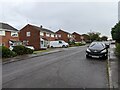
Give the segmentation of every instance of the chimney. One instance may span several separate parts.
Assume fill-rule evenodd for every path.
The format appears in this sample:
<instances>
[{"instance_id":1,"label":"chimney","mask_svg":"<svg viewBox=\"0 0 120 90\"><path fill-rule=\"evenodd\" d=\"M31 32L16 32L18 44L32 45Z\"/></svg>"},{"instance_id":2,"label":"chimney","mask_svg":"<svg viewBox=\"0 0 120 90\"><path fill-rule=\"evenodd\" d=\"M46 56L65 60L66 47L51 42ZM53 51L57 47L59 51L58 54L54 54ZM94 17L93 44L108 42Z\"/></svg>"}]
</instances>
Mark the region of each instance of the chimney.
<instances>
[{"instance_id":1,"label":"chimney","mask_svg":"<svg viewBox=\"0 0 120 90\"><path fill-rule=\"evenodd\" d=\"M40 25L40 29L41 28L44 26Z\"/></svg>"}]
</instances>

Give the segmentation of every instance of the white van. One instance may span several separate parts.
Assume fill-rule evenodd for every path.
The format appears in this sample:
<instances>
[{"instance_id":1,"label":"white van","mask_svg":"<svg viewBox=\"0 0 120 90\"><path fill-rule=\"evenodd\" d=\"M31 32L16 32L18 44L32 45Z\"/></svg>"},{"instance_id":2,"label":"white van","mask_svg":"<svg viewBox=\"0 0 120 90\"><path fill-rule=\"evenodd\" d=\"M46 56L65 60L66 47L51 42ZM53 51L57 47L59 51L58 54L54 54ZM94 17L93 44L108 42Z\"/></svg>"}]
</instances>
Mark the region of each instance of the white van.
<instances>
[{"instance_id":1,"label":"white van","mask_svg":"<svg viewBox=\"0 0 120 90\"><path fill-rule=\"evenodd\" d=\"M50 43L49 47L53 48L56 47L64 47L64 48L69 46L69 44L62 40L57 40L59 41L50 41Z\"/></svg>"}]
</instances>

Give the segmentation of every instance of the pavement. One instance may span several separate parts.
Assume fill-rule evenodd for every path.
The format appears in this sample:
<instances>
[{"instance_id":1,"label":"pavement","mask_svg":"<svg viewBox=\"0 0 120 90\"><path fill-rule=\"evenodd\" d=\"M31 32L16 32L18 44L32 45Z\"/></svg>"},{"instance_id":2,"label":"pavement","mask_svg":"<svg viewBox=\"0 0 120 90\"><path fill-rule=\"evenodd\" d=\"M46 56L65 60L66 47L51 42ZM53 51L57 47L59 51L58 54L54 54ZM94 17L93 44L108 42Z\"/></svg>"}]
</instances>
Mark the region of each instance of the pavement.
<instances>
[{"instance_id":1,"label":"pavement","mask_svg":"<svg viewBox=\"0 0 120 90\"><path fill-rule=\"evenodd\" d=\"M110 85L110 89L111 88L117 89L118 87L118 79L119 81L118 76L118 59L115 54L115 45L113 44L109 47L111 47L110 50L109 64L109 79L110 83L109 81Z\"/></svg>"},{"instance_id":2,"label":"pavement","mask_svg":"<svg viewBox=\"0 0 120 90\"><path fill-rule=\"evenodd\" d=\"M85 51L87 47L88 46L80 46L82 47L78 47L66 48L63 50L59 52L49 54L35 57L33 58L28 58L24 60L19 61L5 64L3 64L2 68L3 74L2 76L3 82L2 84L3 88L109 88L108 84L109 84L108 80L107 69L107 60L97 59L93 58L95 59L89 58L91 59L86 59L85 55Z\"/></svg>"}]
</instances>

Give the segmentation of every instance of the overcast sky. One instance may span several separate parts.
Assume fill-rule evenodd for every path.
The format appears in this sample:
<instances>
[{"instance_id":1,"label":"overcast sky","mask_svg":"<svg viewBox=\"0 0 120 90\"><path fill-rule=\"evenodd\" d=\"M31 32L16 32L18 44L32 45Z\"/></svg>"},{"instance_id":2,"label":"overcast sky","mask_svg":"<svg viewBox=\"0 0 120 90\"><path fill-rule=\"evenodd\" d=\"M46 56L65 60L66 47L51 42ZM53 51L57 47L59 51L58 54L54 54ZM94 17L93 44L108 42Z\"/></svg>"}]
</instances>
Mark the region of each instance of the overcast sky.
<instances>
[{"instance_id":1,"label":"overcast sky","mask_svg":"<svg viewBox=\"0 0 120 90\"><path fill-rule=\"evenodd\" d=\"M31 0L27 1L23 0L11 0L11 2L6 0L1 0L0 3L0 22L5 22L11 25L20 30L22 28L27 24L29 23L38 26L43 25L43 27L50 29L53 31L57 31L58 29L62 29L71 33L75 31L81 34L91 32L89 31L94 31L99 32L103 35L111 36L110 35L111 27L112 27L117 23L118 19L118 2L119 0L79 0L80 1L76 0L67 0L63 2L62 2L59 0L57 1L59 2L55 2L55 0L46 0Z\"/></svg>"}]
</instances>

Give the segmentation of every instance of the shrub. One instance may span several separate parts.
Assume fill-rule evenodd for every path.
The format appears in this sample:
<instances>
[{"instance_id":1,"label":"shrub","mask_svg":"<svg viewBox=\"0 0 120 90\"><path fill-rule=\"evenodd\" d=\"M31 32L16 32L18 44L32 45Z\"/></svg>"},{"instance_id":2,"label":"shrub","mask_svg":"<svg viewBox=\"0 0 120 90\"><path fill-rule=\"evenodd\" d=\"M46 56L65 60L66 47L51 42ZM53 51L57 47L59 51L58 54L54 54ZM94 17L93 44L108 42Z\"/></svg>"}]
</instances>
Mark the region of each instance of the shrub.
<instances>
[{"instance_id":1,"label":"shrub","mask_svg":"<svg viewBox=\"0 0 120 90\"><path fill-rule=\"evenodd\" d=\"M120 43L116 43L116 51L118 56L120 57Z\"/></svg>"},{"instance_id":2,"label":"shrub","mask_svg":"<svg viewBox=\"0 0 120 90\"><path fill-rule=\"evenodd\" d=\"M80 43L75 43L75 46L80 46L82 44Z\"/></svg>"},{"instance_id":3,"label":"shrub","mask_svg":"<svg viewBox=\"0 0 120 90\"><path fill-rule=\"evenodd\" d=\"M2 57L5 58L13 57L17 55L16 53L12 51L8 48L4 46L0 46L2 47Z\"/></svg>"},{"instance_id":4,"label":"shrub","mask_svg":"<svg viewBox=\"0 0 120 90\"><path fill-rule=\"evenodd\" d=\"M70 45L74 45L76 43L73 41L69 41L68 44Z\"/></svg>"},{"instance_id":5,"label":"shrub","mask_svg":"<svg viewBox=\"0 0 120 90\"><path fill-rule=\"evenodd\" d=\"M20 45L18 46L14 46L13 51L17 53L18 55L31 54L33 53L33 50L30 49L25 47L25 46Z\"/></svg>"},{"instance_id":6,"label":"shrub","mask_svg":"<svg viewBox=\"0 0 120 90\"><path fill-rule=\"evenodd\" d=\"M75 43L75 46L81 46L86 44L79 43Z\"/></svg>"},{"instance_id":7,"label":"shrub","mask_svg":"<svg viewBox=\"0 0 120 90\"><path fill-rule=\"evenodd\" d=\"M18 55L22 55L25 54L25 47L21 45L19 46L14 46L13 51L17 53Z\"/></svg>"},{"instance_id":8,"label":"shrub","mask_svg":"<svg viewBox=\"0 0 120 90\"><path fill-rule=\"evenodd\" d=\"M25 52L26 50L25 54L32 54L34 50L33 50L29 48L25 48Z\"/></svg>"}]
</instances>

